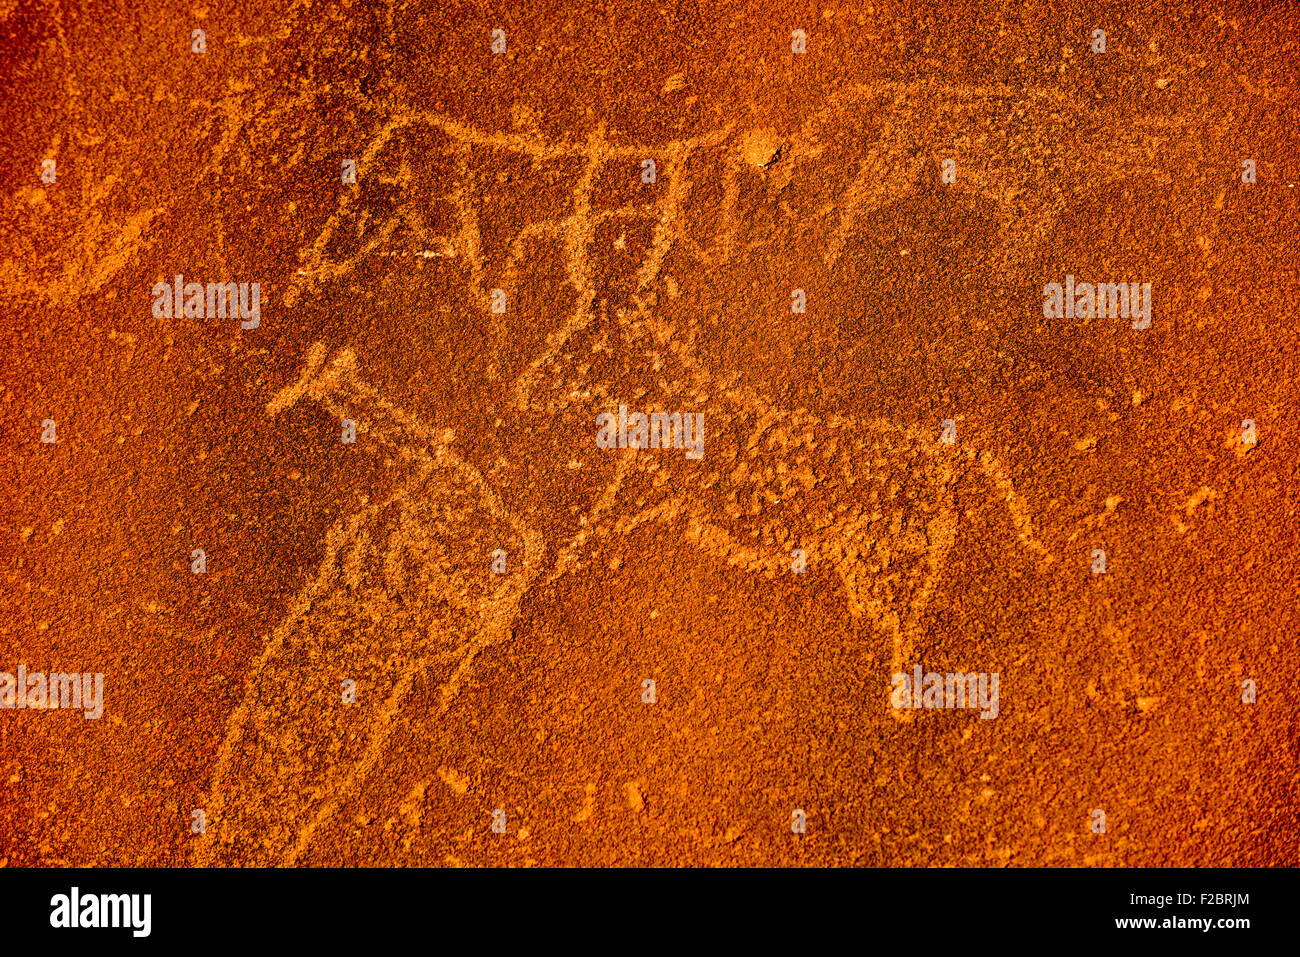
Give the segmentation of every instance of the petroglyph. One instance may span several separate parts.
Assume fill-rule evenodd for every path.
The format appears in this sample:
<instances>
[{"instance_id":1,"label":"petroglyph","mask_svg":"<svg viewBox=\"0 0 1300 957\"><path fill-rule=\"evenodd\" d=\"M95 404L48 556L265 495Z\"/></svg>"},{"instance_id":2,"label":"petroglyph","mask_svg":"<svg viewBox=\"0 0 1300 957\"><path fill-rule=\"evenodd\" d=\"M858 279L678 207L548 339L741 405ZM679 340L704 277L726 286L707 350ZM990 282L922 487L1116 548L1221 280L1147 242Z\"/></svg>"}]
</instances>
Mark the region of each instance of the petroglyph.
<instances>
[{"instance_id":1,"label":"petroglyph","mask_svg":"<svg viewBox=\"0 0 1300 957\"><path fill-rule=\"evenodd\" d=\"M958 186L990 204L1003 224L1018 224L1014 236L1007 230L994 255L1020 263L1050 233L1068 193L1056 170L1065 150L1082 163L1090 185L1143 174L1167 181L1171 152L1188 147L1186 129L1195 116L1147 117L1115 126L1098 117L1091 107L1056 89L1018 89L996 85L966 87L920 82L859 84L839 91L782 144L766 166L747 161L754 133L729 124L703 135L660 143L613 143L600 126L582 141L548 140L527 132L485 132L447 116L394 103L357 161L361 187L342 190L337 206L307 250L283 297L289 307L323 283L342 278L370 256L416 256L462 261L469 271L468 296L486 310L484 278L488 265L481 223L493 213L497 191L475 186L474 170L494 155L516 156L538 170L557 163L576 166L564 213L525 224L512 239L502 261L491 264L495 275L511 280L538 240L556 244L575 298L573 306L515 388L526 403L539 367L555 355L569 336L591 323L594 296L591 250L596 228L608 220L647 220L653 224L653 239L636 275L638 290L650 289L672 248L709 267L732 260L740 250L735 238L745 225L740 204L742 179L762 175L776 194L795 184L813 224L829 216L823 264L832 267L867 215L910 195L922 169L948 155L958 158ZM441 196L404 195L393 210L372 222L362 200L370 178L385 181L384 168L411 162L400 139L419 130L435 138L420 149L424 164L447 162L449 170L437 178L447 190ZM654 157L660 171L658 185L638 204L593 210L592 197L600 176L617 163L630 164ZM708 236L696 234L703 219L685 206L701 175L723 184ZM387 249L400 236L408 248ZM1043 156L1042 142L1053 144Z\"/></svg>"},{"instance_id":2,"label":"petroglyph","mask_svg":"<svg viewBox=\"0 0 1300 957\"><path fill-rule=\"evenodd\" d=\"M355 354L342 349L327 364L323 346L310 349L302 376L267 403L273 417L304 398L320 403L334 415L358 421L358 434L403 460L408 476L391 494L330 526L319 570L300 592L249 674L244 700L230 718L210 786L211 829L195 851L195 863L293 864L344 801L356 797L382 753L395 717L417 678L430 673L438 688L440 711L448 709L479 652L507 638L522 597L540 570L543 543L539 535L504 507L479 473L451 450L452 433L431 430L375 393L357 374ZM490 568L490 553L501 546L512 556L513 573L495 577ZM340 681L357 681L357 704L342 703Z\"/></svg>"},{"instance_id":3,"label":"petroglyph","mask_svg":"<svg viewBox=\"0 0 1300 957\"><path fill-rule=\"evenodd\" d=\"M360 433L407 460L412 475L387 498L335 523L326 535L326 555L251 671L244 701L230 719L210 790L211 828L195 855L197 864L232 859L291 865L345 800L360 795L415 678L436 670L441 708L447 710L480 651L506 639L526 592L542 571L542 536L506 508L478 472L453 452L451 431L433 429L386 400L360 377L354 353L342 349L327 363L322 343L308 351L303 374L268 402L267 414L275 416L304 398L320 403L338 419L353 418ZM705 471L682 468L668 493L630 515L616 516L617 496L631 473L643 470L628 449L572 540L559 550L547 580L566 574L591 534L606 530L623 538L648 521L681 528L684 539L718 560L771 578L787 569L791 547L804 548L810 563L827 562L843 584L849 611L889 636L891 673L911 657L920 620L955 541L957 521L952 495L963 462L974 465L1006 504L1021 542L1042 559L1050 559L994 457L970 449L944 450L933 436L882 420L827 419L778 409L743 387L725 389L726 404ZM502 543L522 557L516 575L493 587L485 558ZM628 328L673 348L679 338L639 306ZM375 700L342 707L333 678L360 675ZM688 377L697 385L716 382L677 344ZM227 801L236 788L243 800Z\"/></svg>"},{"instance_id":4,"label":"petroglyph","mask_svg":"<svg viewBox=\"0 0 1300 957\"><path fill-rule=\"evenodd\" d=\"M156 177L168 184L161 192L154 186L141 191L137 175L123 170L118 152L122 138L135 135L133 131L101 128L102 119L81 118L85 125L73 136L55 135L42 155L76 170L80 188L74 195L68 179L56 179L54 184L35 183L17 188L8 203L0 204L0 232L8 241L10 258L0 260L0 291L60 307L102 291L119 272L153 244L152 228L174 207L182 206L216 174L234 161L244 165L260 143L260 137L281 126L284 117L303 109L304 97L296 97L264 110L249 110L251 82L230 79L225 96L193 104L210 110L209 122L216 136L202 164L182 178ZM69 113L81 111L79 95L70 97ZM257 127L247 119L251 111L259 117Z\"/></svg>"},{"instance_id":5,"label":"petroglyph","mask_svg":"<svg viewBox=\"0 0 1300 957\"><path fill-rule=\"evenodd\" d=\"M720 391L722 401L711 407L709 451L698 467L645 457L634 460L642 469L674 473L650 484L666 490L656 502L614 522L613 528L624 536L648 520L684 527L684 538L726 563L771 577L790 573L791 550L803 549L810 567L825 561L842 582L851 616L865 619L890 636L891 669L910 659L920 619L943 570L958 529L953 492L963 472L975 470L987 494L1004 505L1019 542L1044 564L1053 558L1037 537L1027 510L996 457L963 444L943 447L934 433L876 418L820 417L803 410L783 410L743 383L729 383L701 367L684 336L670 323L655 319L638 299L633 310L619 317L630 333L674 354L688 383L681 395L660 398L668 406L688 404L688 396ZM610 484L625 484L625 470Z\"/></svg>"},{"instance_id":6,"label":"petroglyph","mask_svg":"<svg viewBox=\"0 0 1300 957\"><path fill-rule=\"evenodd\" d=\"M828 416L779 407L737 376L708 368L695 349L695 328L680 328L654 310L665 259L674 250L706 266L735 257L745 225L739 203L744 176L764 176L779 190L826 157L835 125L872 104L895 111L854 139L848 175L832 184L841 197L821 212L827 219L824 265L833 265L868 214L908 194L942 125L918 130L898 108L927 95L953 118L989 110L989 102L1015 101L998 123L972 126L967 151L998 159L962 167L965 180L1005 218L1031 216L1047 230L1058 206L1059 190L1019 164L1017 124L1054 126L1082 109L1060 93L879 83L847 90L817 113L764 164L746 163L734 128L658 145L611 143L600 126L582 141L547 141L524 133L486 133L436 113L394 110L357 159L361 182L383 174L385 151L404 131L423 126L437 133L450 173L434 206L408 198L373 222L358 191L345 191L319 233L304 250L283 300L293 306L374 256L434 259L462 265L469 299L485 309L488 280L509 282L538 241L552 242L575 298L510 386L516 414L553 414L583 395L582 416L619 396L619 383L594 378L566 349L609 308L594 279L592 253L599 224L619 219L648 222L651 233L635 271L635 295L612 311L618 336L663 373L646 407L706 409L710 425L708 452L700 462L659 459L622 450L570 536L547 557L543 533L509 509L481 474L454 450L456 436L393 404L366 382L353 351L312 345L299 378L268 401L272 417L306 399L358 424L359 440L398 458L406 472L397 487L330 526L323 559L250 671L244 700L231 716L210 785L210 832L196 845L195 862L294 863L345 801L362 798L397 714L418 678L431 678L445 713L482 650L506 640L529 588L572 573L595 537L621 544L648 524L672 531L716 561L768 578L789 574L792 550L803 549L810 569L829 568L839 581L849 615L883 637L881 708L902 721L910 716L887 708L887 675L910 662L961 527L956 495L964 481L1003 509L1013 537L1044 568L1056 560L1038 536L1032 514L993 452L967 444L941 445L935 431L872 417ZM496 261L488 262L483 225L489 203L472 174L482 151L507 151L534 163L574 163L563 211L520 226ZM611 163L656 157L660 182L641 204L593 209L596 182ZM1117 138L1087 158L1119 174L1156 171L1154 126ZM711 164L722 190L711 236L693 236L689 206L700 162ZM356 706L339 704L337 680L356 674L363 693ZM512 554L512 573L493 581L487 556L498 546Z\"/></svg>"}]
</instances>

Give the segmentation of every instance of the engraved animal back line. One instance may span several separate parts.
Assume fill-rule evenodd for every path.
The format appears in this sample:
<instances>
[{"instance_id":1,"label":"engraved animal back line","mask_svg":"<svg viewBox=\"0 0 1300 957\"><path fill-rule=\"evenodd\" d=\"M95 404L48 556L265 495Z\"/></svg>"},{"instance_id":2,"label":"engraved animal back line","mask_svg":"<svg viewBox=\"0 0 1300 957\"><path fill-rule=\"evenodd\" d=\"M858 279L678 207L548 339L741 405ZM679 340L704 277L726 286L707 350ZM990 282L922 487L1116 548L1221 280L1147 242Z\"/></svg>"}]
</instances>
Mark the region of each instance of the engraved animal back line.
<instances>
[{"instance_id":1,"label":"engraved animal back line","mask_svg":"<svg viewBox=\"0 0 1300 957\"><path fill-rule=\"evenodd\" d=\"M449 138L457 163L456 183L448 195L458 221L457 231L449 237L426 237L433 243L443 243L452 254L466 259L474 273L472 291L482 292L481 233L478 226L479 212L469 191L469 160L475 149L497 149L525 156L535 162L570 159L583 160L583 169L572 190L569 213L531 223L513 242L506 268L513 268L524 254L523 241L540 235L561 239L569 281L581 297L586 291L587 246L596 225L606 219L632 214L623 210L591 210L591 197L597 174L609 162L656 157L672 159L721 142L731 131L733 123L707 135L654 145L610 143L599 126L582 142L552 141L517 133L484 133L451 118L424 111L397 112L376 132L357 161L358 175L370 172L377 156L401 129L422 125L438 129ZM345 275L386 241L407 212L399 209L357 252L340 262L331 262L325 253L349 209L358 201L356 191L346 191L316 237L300 255L303 262L286 292L286 305L298 303L303 292L321 281ZM665 248L666 236L655 248Z\"/></svg>"}]
</instances>

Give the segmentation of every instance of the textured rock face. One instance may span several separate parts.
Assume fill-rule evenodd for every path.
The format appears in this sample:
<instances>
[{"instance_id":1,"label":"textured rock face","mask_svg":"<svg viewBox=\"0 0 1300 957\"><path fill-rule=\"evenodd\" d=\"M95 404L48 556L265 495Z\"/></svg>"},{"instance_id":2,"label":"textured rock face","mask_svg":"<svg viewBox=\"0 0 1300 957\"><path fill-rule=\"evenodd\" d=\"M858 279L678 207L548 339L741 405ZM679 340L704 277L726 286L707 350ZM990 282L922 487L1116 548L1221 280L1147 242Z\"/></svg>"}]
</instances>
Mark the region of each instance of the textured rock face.
<instances>
[{"instance_id":1,"label":"textured rock face","mask_svg":"<svg viewBox=\"0 0 1300 957\"><path fill-rule=\"evenodd\" d=\"M0 1L7 200L0 204L1 405L9 518L0 548L0 672L104 676L96 721L68 708L0 708L0 864L502 864L1261 865L1295 861L1294 601L1294 403L1293 83L1275 44L1282 13L1194 22L1079 4L1041 16L1012 4L977 20L831 5L789 31L764 4L637 6L616 17L534 2L500 25L482 13L429 4L328 13L298 0L248 11L71 10L36 16ZM624 409L662 428L699 423L699 446L601 440ZM145 26L184 19L172 50ZM1115 24L1094 53L1094 18Z\"/></svg>"}]
</instances>

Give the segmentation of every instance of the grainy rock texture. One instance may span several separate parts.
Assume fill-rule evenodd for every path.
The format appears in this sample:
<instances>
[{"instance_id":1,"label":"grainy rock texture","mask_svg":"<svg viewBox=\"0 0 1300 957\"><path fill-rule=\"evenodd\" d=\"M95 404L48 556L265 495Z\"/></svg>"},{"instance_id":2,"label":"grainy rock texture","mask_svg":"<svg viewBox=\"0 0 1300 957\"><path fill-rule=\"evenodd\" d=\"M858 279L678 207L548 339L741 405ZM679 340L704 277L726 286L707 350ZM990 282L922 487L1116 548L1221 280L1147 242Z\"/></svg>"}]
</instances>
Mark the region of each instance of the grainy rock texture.
<instances>
[{"instance_id":1,"label":"grainy rock texture","mask_svg":"<svg viewBox=\"0 0 1300 957\"><path fill-rule=\"evenodd\" d=\"M0 671L102 673L103 717L67 708L0 708L0 865L633 865L1295 865L1297 861L1297 399L1297 13L1282 2L1206 11L1122 4L542 3L41 4L0 0L0 323L4 515L0 529ZM996 708L899 708L892 678L923 672L998 675ZM1048 284L1150 283L1150 323L1085 307L1045 310ZM185 283L258 283L257 320L170 300ZM632 448L638 413L699 423L699 447ZM597 441L601 414L615 417L613 448Z\"/></svg>"}]
</instances>

